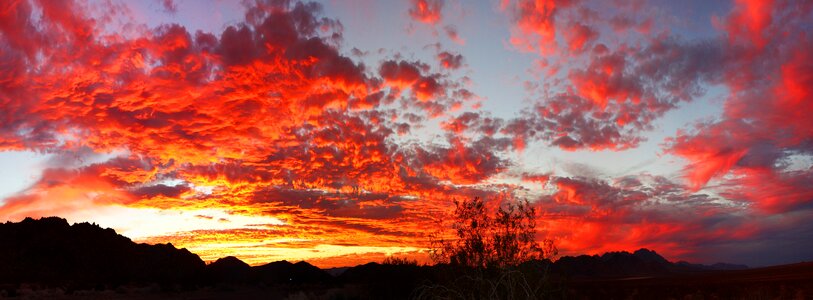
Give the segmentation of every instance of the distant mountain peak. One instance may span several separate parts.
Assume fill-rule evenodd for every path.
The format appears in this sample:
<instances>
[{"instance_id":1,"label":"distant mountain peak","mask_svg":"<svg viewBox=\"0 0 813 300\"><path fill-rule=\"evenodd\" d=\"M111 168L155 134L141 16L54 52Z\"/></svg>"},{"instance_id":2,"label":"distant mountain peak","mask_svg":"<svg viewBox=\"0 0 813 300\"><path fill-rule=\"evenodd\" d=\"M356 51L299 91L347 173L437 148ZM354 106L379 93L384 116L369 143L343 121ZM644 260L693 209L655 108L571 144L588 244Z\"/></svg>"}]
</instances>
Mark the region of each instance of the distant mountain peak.
<instances>
[{"instance_id":1,"label":"distant mountain peak","mask_svg":"<svg viewBox=\"0 0 813 300\"><path fill-rule=\"evenodd\" d=\"M645 261L650 262L665 263L669 263L669 261L660 255L656 252L645 248L640 248L642 249L636 250L633 254L633 255Z\"/></svg>"},{"instance_id":2,"label":"distant mountain peak","mask_svg":"<svg viewBox=\"0 0 813 300\"><path fill-rule=\"evenodd\" d=\"M296 263L293 265L304 267L311 267L316 268L316 267L305 261L300 261Z\"/></svg>"},{"instance_id":3,"label":"distant mountain peak","mask_svg":"<svg viewBox=\"0 0 813 300\"><path fill-rule=\"evenodd\" d=\"M695 264L684 261L679 261L675 263L675 266L694 269L699 270L742 270L749 269L749 266L745 265L738 264L720 263L720 262L709 265L701 264Z\"/></svg>"},{"instance_id":4,"label":"distant mountain peak","mask_svg":"<svg viewBox=\"0 0 813 300\"><path fill-rule=\"evenodd\" d=\"M209 267L225 266L233 267L246 268L250 268L250 266L249 265L238 258L233 256L228 256L226 257L220 258L210 264L209 263Z\"/></svg>"}]
</instances>

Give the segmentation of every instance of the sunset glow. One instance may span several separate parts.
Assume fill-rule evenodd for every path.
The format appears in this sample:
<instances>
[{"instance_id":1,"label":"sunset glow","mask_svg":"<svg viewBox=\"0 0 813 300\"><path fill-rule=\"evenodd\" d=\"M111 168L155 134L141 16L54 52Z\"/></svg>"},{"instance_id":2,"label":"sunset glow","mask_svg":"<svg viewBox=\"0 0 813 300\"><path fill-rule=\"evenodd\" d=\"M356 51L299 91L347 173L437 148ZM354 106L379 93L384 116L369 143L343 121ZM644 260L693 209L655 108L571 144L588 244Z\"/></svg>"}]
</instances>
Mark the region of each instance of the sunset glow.
<instances>
[{"instance_id":1,"label":"sunset glow","mask_svg":"<svg viewBox=\"0 0 813 300\"><path fill-rule=\"evenodd\" d=\"M813 73L813 1L659 1L525 0L471 1L445 0L300 2L285 0L217 1L88 1L0 0L0 223L29 217L60 216L71 222L96 222L138 242L167 243L186 248L208 261L231 255L255 265L278 260L306 260L319 267L353 266L393 255L428 262L429 233L439 230L455 199L482 197L492 210L513 199L528 199L538 211L538 239L553 238L563 254L588 254L643 248L655 249L669 259L763 265L813 260Z\"/></svg>"}]
</instances>

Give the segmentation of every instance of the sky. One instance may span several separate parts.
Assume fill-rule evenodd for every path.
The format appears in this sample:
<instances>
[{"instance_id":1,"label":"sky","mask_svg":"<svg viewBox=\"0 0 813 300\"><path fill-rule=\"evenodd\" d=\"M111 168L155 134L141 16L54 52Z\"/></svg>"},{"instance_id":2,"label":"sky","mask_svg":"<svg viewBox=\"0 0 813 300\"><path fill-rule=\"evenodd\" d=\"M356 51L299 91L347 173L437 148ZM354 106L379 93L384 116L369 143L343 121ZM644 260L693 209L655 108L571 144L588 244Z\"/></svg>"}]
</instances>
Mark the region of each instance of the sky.
<instances>
[{"instance_id":1,"label":"sky","mask_svg":"<svg viewBox=\"0 0 813 300\"><path fill-rule=\"evenodd\" d=\"M813 117L813 2L773 0L681 1L502 0L498 1L425 0L385 1L362 0L305 2L282 0L222 1L82 1L11 0L0 5L0 222L52 216L109 227L137 242L168 243L191 250L208 262L231 254L253 265L280 260L305 260L321 267L351 266L395 255L428 262L429 234L447 229L454 199L484 198L491 211L511 201L528 200L537 212L537 240L553 239L563 256L650 248L670 259L704 263L727 262L758 266L813 261Z\"/></svg>"}]
</instances>

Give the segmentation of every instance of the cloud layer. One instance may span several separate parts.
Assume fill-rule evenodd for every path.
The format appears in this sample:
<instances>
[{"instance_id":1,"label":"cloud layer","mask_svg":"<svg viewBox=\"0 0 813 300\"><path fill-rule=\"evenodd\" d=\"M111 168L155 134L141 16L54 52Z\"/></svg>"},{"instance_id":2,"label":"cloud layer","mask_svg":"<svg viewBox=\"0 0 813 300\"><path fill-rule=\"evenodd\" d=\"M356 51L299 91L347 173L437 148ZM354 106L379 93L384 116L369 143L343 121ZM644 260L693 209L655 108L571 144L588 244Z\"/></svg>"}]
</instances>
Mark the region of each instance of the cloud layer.
<instances>
[{"instance_id":1,"label":"cloud layer","mask_svg":"<svg viewBox=\"0 0 813 300\"><path fill-rule=\"evenodd\" d=\"M510 50L534 57L536 81L525 82L529 102L511 118L498 118L480 108L469 78L470 59L457 48L436 46L428 61L394 52L379 60L368 59L344 39L344 26L317 3L288 1L247 2L243 19L216 32L191 31L181 23L151 27L133 22L118 24L132 13L125 4L103 9L98 3L9 0L0 6L0 150L42 152L76 164L50 162L35 185L0 202L0 218L13 221L29 216L63 215L76 219L143 212L146 220L177 220L200 227L132 232L141 241L171 242L202 254L206 260L233 254L255 263L278 259L312 259L324 266L358 263L393 252L426 259L427 229L437 228L436 218L451 209L451 198L486 197L492 208L516 198L530 198L540 210L541 236L556 238L566 253L590 253L648 247L675 257L700 260L723 259L727 250L740 261L768 264L803 258L794 252L772 260L758 256L773 245L809 246L811 223L803 218L813 210L812 166L813 124L808 116L813 79L811 21L812 4L789 1L735 1L727 13L707 20L717 31L712 37L683 37L658 20L658 10L646 3L618 5L600 14L598 4L590 1L503 1L494 13L506 15ZM643 172L624 176L585 176L530 172L514 158L532 145L569 151L623 151L638 148L664 115L698 99L711 87L728 90L721 117L696 123L673 134L661 144L664 154L686 160L680 179ZM466 47L451 21L444 18L445 1L410 1L405 18L434 27L443 24L455 47ZM177 13L179 6L164 0L161 5L169 13Z\"/></svg>"}]
</instances>

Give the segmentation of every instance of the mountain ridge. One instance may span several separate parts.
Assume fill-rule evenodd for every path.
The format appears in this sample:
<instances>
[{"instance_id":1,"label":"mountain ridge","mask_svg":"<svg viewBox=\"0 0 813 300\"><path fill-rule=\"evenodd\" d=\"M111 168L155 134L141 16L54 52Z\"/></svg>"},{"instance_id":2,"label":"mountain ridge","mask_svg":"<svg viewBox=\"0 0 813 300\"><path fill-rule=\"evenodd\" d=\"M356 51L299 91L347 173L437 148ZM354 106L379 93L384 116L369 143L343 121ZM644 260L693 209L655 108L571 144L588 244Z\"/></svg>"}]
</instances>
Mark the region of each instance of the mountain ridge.
<instances>
[{"instance_id":1,"label":"mountain ridge","mask_svg":"<svg viewBox=\"0 0 813 300\"><path fill-rule=\"evenodd\" d=\"M595 255L564 256L555 261L543 260L528 261L508 270L483 270L445 264L423 265L408 262L384 263L373 262L352 267L321 269L304 261L295 262L279 261L252 266L235 257L223 257L207 264L187 249L179 249L171 244L138 244L111 229L88 223L70 224L63 218L49 217L37 220L29 218L17 223L0 223L0 256L0 296L14 296L34 285L42 289L58 289L65 295L76 295L73 291L101 291L138 289L163 292L203 293L203 299L217 293L215 298L250 299L281 298L292 295L328 295L338 293L346 298L373 298L402 299L429 287L462 285L465 290L483 284L479 281L461 282L461 278L481 280L494 280L512 272L531 282L544 282L570 288L561 290L564 295L605 298L609 295L625 296L644 288L648 294L656 298L669 294L693 295L699 290L714 294L721 288L733 291L728 295L735 298L752 292L742 282L769 282L772 294L783 295L787 284L802 289L813 277L813 262L743 270L746 266L726 264L702 265L682 261L670 262L655 251L643 248L632 252L618 251Z\"/></svg>"},{"instance_id":2,"label":"mountain ridge","mask_svg":"<svg viewBox=\"0 0 813 300\"><path fill-rule=\"evenodd\" d=\"M149 245L136 243L111 229L88 223L70 223L58 216L37 219L27 218L20 222L7 222L0 225L0 244L13 246L0 248L0 278L0 284L39 283L49 285L74 286L78 288L93 286L116 286L135 283L157 283L163 285L179 285L189 287L224 284L305 285L355 284L387 281L387 276L408 285L418 285L419 279L446 280L462 269L447 265L420 266L409 264L395 265L371 263L345 268L321 269L304 261L297 262L279 261L252 266L233 256L224 257L207 264L200 257L186 249L179 249L170 243ZM555 261L529 261L517 267L524 272L550 271L553 277L578 279L650 276L710 271L722 269L742 269L746 266L725 264L703 265L682 262L672 263L653 250L640 249L631 253L624 251L608 252L601 255L564 256Z\"/></svg>"},{"instance_id":3,"label":"mountain ridge","mask_svg":"<svg viewBox=\"0 0 813 300\"><path fill-rule=\"evenodd\" d=\"M98 225L85 222L70 224L65 219L57 217L45 217L37 220L29 217L19 222L12 222L0 223L0 240L18 247L30 248L29 243L37 243L41 246L58 246L53 243L64 243L63 236L67 234L78 241L91 242L91 238L98 240L92 243L95 247L101 242L107 242L112 247L120 250L130 242L132 247L143 248L142 252L164 252L168 254L184 256L195 261L199 268L201 265L211 269L230 269L234 271L255 269L259 270L268 269L290 269L292 265L300 264L300 268L311 269L315 268L325 272L335 269L342 272L332 272L338 275L349 269L366 265L366 264L349 267L321 269L303 261L295 263L284 261L277 261L255 266L251 266L233 256L224 257L212 262L205 263L195 254L184 248L178 249L170 243L164 244L151 244L136 243L126 237L116 233L113 229L103 228ZM683 261L672 263L653 250L643 248L633 252L619 251L608 252L601 255L593 255L563 256L552 264L568 264L581 260L594 260L604 263L617 263L626 261L641 262L652 267L656 267L660 265L673 265L673 269L723 270L734 269L744 269L748 266L723 263L718 263L711 265L695 264ZM87 247L90 253L98 252L91 247ZM41 237L53 236L50 242Z\"/></svg>"}]
</instances>

